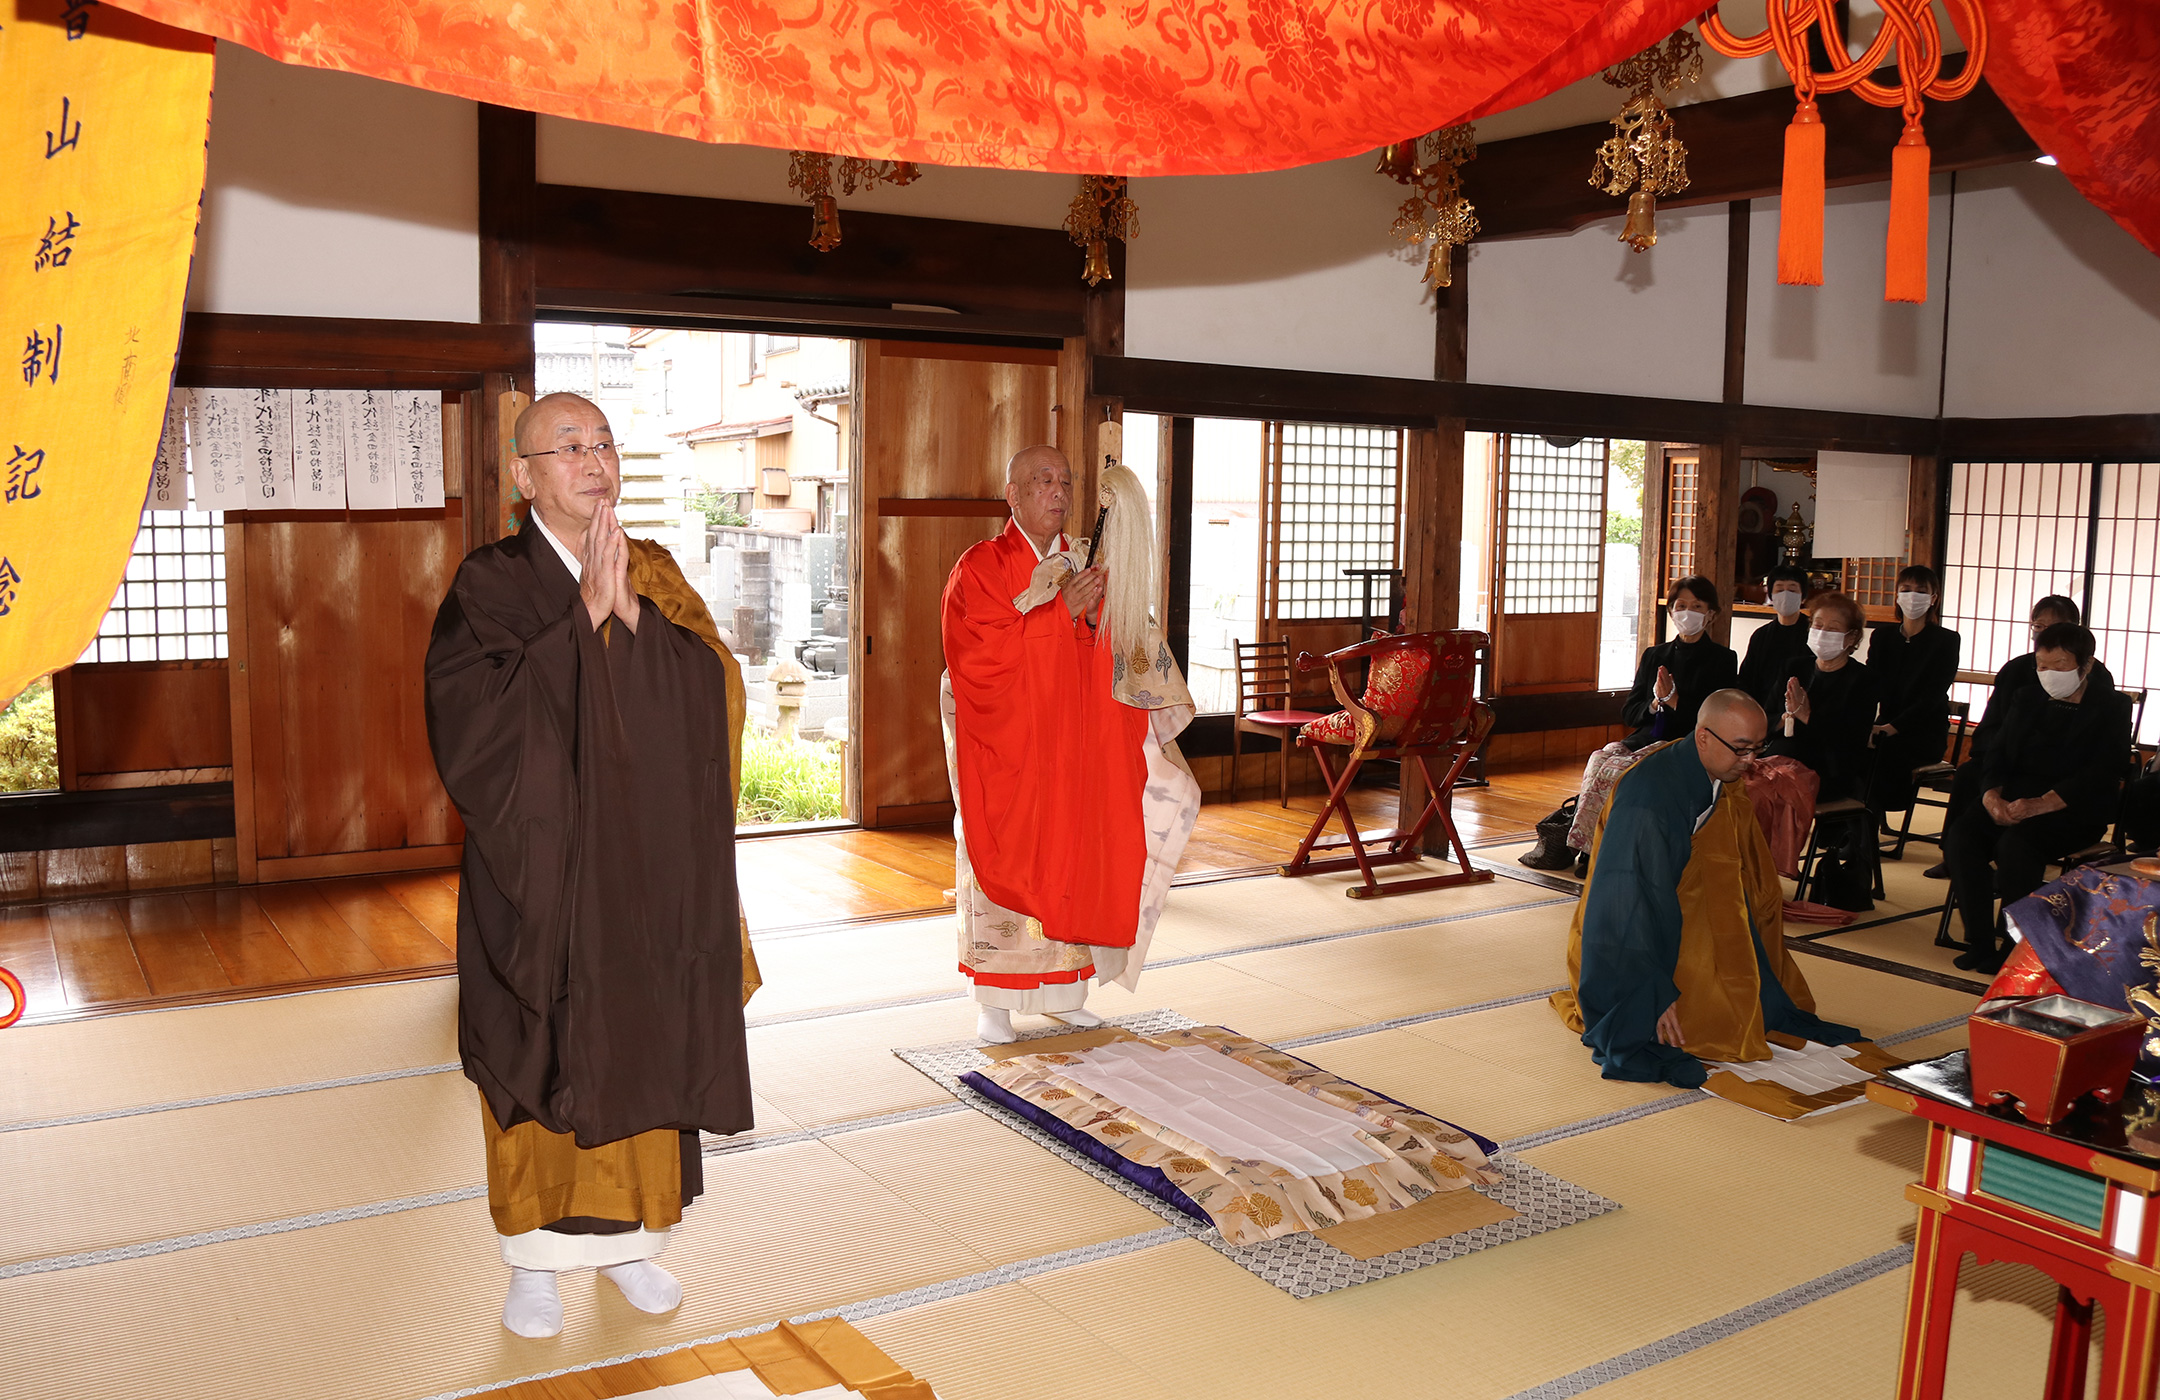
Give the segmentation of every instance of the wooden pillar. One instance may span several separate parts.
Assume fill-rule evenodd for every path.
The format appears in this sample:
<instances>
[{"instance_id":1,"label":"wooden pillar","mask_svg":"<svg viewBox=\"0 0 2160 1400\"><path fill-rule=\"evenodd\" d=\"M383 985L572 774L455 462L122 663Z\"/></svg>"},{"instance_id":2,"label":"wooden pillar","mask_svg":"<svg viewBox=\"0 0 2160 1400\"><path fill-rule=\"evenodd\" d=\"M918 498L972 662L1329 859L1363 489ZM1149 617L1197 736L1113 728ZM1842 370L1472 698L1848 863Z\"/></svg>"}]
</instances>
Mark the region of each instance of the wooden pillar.
<instances>
[{"instance_id":1,"label":"wooden pillar","mask_svg":"<svg viewBox=\"0 0 2160 1400\"><path fill-rule=\"evenodd\" d=\"M1718 589L1722 606L1712 622L1711 635L1718 643L1730 643L1730 612L1736 584L1738 507L1741 491L1742 443L1736 430L1725 434L1720 442L1701 444L1695 572L1710 580Z\"/></svg>"},{"instance_id":2,"label":"wooden pillar","mask_svg":"<svg viewBox=\"0 0 2160 1400\"><path fill-rule=\"evenodd\" d=\"M1464 501L1465 419L1441 418L1431 427L1407 432L1403 493L1402 553L1405 605L1413 631L1451 630L1460 625L1463 522L1466 509L1484 509L1486 503ZM1467 376L1469 279L1467 247L1452 250L1451 287L1435 289L1436 327L1434 378L1442 382L1464 382ZM1404 765L1400 775L1397 826L1412 823L1427 801L1425 786L1413 765ZM1427 852L1446 855L1445 840L1428 832Z\"/></svg>"},{"instance_id":3,"label":"wooden pillar","mask_svg":"<svg viewBox=\"0 0 2160 1400\"><path fill-rule=\"evenodd\" d=\"M1105 421L1122 421L1122 400L1093 395L1090 390L1092 360L1099 355L1122 356L1124 352L1124 279L1126 264L1124 243L1113 241L1108 249L1112 278L1086 291L1083 306L1083 335L1066 338L1060 357L1058 376L1057 445L1071 464L1074 474L1074 530L1091 535L1097 510L1096 427Z\"/></svg>"},{"instance_id":4,"label":"wooden pillar","mask_svg":"<svg viewBox=\"0 0 2160 1400\"><path fill-rule=\"evenodd\" d=\"M482 323L532 326L536 308L535 269L532 241L537 190L536 117L530 112L481 104L478 113L479 203L479 312ZM478 410L474 415L467 489L467 544L475 547L503 535L511 489L507 464L517 402L504 396L534 393L530 361L520 374L492 373L483 375Z\"/></svg>"},{"instance_id":5,"label":"wooden pillar","mask_svg":"<svg viewBox=\"0 0 2160 1400\"><path fill-rule=\"evenodd\" d=\"M1162 492L1166 530L1182 532L1182 538L1171 538L1159 543L1159 553L1165 562L1165 588L1164 631L1181 672L1188 668L1192 554L1191 550L1194 477L1194 419L1186 416L1165 416L1161 421L1160 457L1162 478L1166 485Z\"/></svg>"},{"instance_id":6,"label":"wooden pillar","mask_svg":"<svg viewBox=\"0 0 2160 1400\"><path fill-rule=\"evenodd\" d=\"M1749 200L1737 200L1728 206L1728 250L1723 387L1723 403L1735 404L1745 403L1745 353L1747 329L1749 264L1751 244L1751 205Z\"/></svg>"},{"instance_id":7,"label":"wooden pillar","mask_svg":"<svg viewBox=\"0 0 2160 1400\"><path fill-rule=\"evenodd\" d=\"M1943 569L1941 526L1943 512L1941 458L1915 455L1911 460L1908 478L1908 562L1935 568L1939 577Z\"/></svg>"}]
</instances>

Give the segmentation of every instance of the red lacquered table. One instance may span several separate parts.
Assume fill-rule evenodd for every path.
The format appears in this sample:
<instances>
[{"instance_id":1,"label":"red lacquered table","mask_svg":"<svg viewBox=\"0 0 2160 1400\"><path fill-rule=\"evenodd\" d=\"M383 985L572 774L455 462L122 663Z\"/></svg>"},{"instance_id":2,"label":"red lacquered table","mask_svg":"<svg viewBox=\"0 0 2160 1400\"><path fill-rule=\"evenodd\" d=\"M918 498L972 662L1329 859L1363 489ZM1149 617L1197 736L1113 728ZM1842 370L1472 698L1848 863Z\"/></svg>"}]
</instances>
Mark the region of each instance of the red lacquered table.
<instances>
[{"instance_id":1,"label":"red lacquered table","mask_svg":"<svg viewBox=\"0 0 2160 1400\"><path fill-rule=\"evenodd\" d=\"M2160 1149L2160 1097L2136 1082L2120 1106L2085 1105L2051 1130L2032 1126L2002 1110L1974 1109L1962 1052L1892 1072L1894 1083L1872 1082L1866 1092L1877 1102L1929 1123L1924 1178L1906 1190L1920 1210L1897 1393L1899 1400L1932 1400L1942 1394L1962 1257L1971 1253L1980 1264L2006 1259L2034 1266L2059 1284L2058 1301L2044 1395L2050 1400L2083 1400L2094 1303L2106 1311L2100 1396L2105 1400L2146 1400L2154 1395L2160 1326L2160 1271L2155 1268L2156 1237L2160 1231L2160 1158L2140 1148Z\"/></svg>"}]
</instances>

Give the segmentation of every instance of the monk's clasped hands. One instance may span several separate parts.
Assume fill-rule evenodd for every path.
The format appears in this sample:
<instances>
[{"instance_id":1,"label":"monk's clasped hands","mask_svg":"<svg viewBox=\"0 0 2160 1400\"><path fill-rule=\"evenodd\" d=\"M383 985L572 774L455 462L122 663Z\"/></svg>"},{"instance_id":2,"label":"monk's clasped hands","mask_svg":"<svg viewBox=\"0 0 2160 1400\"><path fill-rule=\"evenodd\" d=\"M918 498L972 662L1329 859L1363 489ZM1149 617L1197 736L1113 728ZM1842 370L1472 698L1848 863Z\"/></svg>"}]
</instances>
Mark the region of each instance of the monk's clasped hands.
<instances>
[{"instance_id":1,"label":"monk's clasped hands","mask_svg":"<svg viewBox=\"0 0 2160 1400\"><path fill-rule=\"evenodd\" d=\"M595 631L612 615L621 618L626 628L635 634L641 610L638 596L628 581L627 570L629 551L627 536L619 524L613 505L603 501L597 506L583 536L579 552L581 565L580 593Z\"/></svg>"}]
</instances>

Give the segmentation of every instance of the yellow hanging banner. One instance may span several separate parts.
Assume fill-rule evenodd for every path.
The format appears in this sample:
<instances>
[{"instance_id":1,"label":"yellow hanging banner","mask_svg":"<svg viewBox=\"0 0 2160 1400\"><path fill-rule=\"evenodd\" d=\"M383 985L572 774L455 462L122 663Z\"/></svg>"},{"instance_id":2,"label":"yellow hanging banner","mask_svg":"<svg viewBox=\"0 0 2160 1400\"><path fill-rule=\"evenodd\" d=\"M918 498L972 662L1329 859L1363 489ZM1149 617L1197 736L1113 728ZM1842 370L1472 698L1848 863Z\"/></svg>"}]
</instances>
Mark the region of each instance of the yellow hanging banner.
<instances>
[{"instance_id":1,"label":"yellow hanging banner","mask_svg":"<svg viewBox=\"0 0 2160 1400\"><path fill-rule=\"evenodd\" d=\"M92 638L123 576L140 521L169 392L202 193L213 68L212 41L92 0L0 0L0 219L0 430L0 705L30 682L74 661Z\"/></svg>"}]
</instances>

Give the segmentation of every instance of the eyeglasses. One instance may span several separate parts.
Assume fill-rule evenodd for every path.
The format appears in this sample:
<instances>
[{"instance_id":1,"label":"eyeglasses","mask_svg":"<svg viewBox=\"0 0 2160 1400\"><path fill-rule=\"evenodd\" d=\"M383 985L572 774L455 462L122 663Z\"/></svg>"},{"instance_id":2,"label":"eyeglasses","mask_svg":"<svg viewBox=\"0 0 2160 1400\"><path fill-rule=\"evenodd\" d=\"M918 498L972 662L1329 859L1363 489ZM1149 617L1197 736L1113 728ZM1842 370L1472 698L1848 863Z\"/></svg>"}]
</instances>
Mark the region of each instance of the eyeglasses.
<instances>
[{"instance_id":1,"label":"eyeglasses","mask_svg":"<svg viewBox=\"0 0 2160 1400\"><path fill-rule=\"evenodd\" d=\"M1713 728L1705 727L1706 731L1723 745L1736 757L1742 759L1752 759L1762 756L1766 745L1761 742L1737 745L1726 739Z\"/></svg>"},{"instance_id":2,"label":"eyeglasses","mask_svg":"<svg viewBox=\"0 0 2160 1400\"><path fill-rule=\"evenodd\" d=\"M572 467L581 466L588 455L611 460L619 456L618 445L612 442L588 445L579 443L566 444L560 448L547 451L519 453L526 459L549 455L562 455Z\"/></svg>"}]
</instances>

